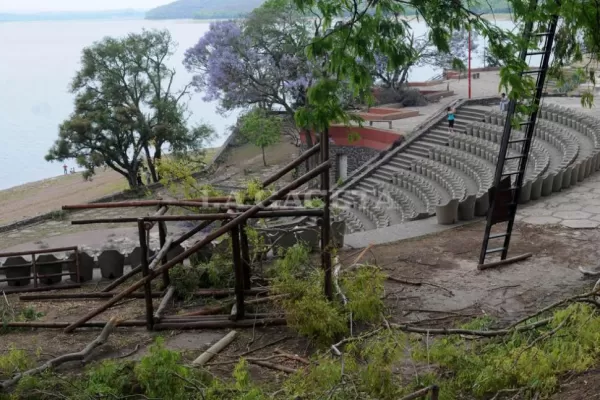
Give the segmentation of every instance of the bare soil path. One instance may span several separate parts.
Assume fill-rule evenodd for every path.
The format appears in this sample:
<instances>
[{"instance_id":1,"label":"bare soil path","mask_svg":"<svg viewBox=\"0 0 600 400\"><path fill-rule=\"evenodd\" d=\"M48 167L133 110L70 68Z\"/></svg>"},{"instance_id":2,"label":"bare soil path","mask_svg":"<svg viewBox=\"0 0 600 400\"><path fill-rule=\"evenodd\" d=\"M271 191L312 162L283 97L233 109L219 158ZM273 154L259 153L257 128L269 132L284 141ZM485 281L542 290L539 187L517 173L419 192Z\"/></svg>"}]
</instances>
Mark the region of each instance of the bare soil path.
<instances>
[{"instance_id":1,"label":"bare soil path","mask_svg":"<svg viewBox=\"0 0 600 400\"><path fill-rule=\"evenodd\" d=\"M389 321L418 324L422 326L447 326L488 314L504 324L517 319L557 300L588 289L594 282L585 278L577 271L579 266L595 266L600 255L600 249L595 245L600 239L599 230L576 231L557 226L533 226L519 222L511 246L511 256L533 251L534 256L526 261L487 271L477 271L476 262L483 231L483 223L477 223L421 238L372 247L361 261L377 264L392 277L420 285L405 284L392 281L386 282L386 304ZM233 361L241 354L279 339L279 343L253 353L254 357L269 357L277 347L290 353L308 356L315 350L309 343L286 328L261 328L244 330L233 344L215 358L214 363ZM39 330L35 331L21 330L3 335L0 341L0 354L12 346L26 349L33 354L60 354L85 345L98 332L81 330L67 336L60 331ZM109 345L96 355L96 359L121 356L139 348L130 358L136 359L144 355L154 335L142 329L118 329L109 339ZM9 301L22 307L31 306L44 313L43 321L72 321L102 303L99 301L47 301L20 303L17 295L11 295ZM165 336L167 346L184 352L187 359L193 359L225 334L224 331L173 332ZM598 392L598 373L593 371L579 376L564 377L564 385L554 399L593 399ZM142 319L144 309L143 300L132 300L98 317L100 321L115 316L132 319ZM280 375L253 365L250 370L256 379L274 383L282 379ZM346 266L352 262L359 250L350 248L339 253ZM232 364L212 366L213 372L230 376ZM292 361L289 366L296 368L302 367ZM88 287L80 290L90 291L94 288ZM154 301L156 307L160 299Z\"/></svg>"}]
</instances>

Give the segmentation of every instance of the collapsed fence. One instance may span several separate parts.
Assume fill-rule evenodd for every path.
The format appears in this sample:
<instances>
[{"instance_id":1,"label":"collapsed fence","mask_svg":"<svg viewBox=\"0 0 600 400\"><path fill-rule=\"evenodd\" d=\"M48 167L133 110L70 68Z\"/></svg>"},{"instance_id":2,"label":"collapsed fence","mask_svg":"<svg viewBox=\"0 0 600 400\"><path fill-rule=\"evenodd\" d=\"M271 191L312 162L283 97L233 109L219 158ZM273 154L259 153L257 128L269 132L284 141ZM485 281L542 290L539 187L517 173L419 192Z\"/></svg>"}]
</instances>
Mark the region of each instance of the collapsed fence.
<instances>
[{"instance_id":1,"label":"collapsed fence","mask_svg":"<svg viewBox=\"0 0 600 400\"><path fill-rule=\"evenodd\" d=\"M0 283L6 282L18 287L1 290L6 294L29 292L38 292L65 289L71 289L80 287L81 278L80 274L79 251L77 246L53 248L0 253L0 258L7 258L0 270L4 272L6 278L0 278ZM70 257L64 260L55 259L51 254L59 252L72 252ZM73 284L54 285L54 283L60 282L63 276L70 276ZM26 261L22 256L31 256L31 262ZM29 285L33 279L33 288L22 287ZM40 282L45 282L49 286L40 286ZM65 265L70 272L64 272Z\"/></svg>"},{"instance_id":2,"label":"collapsed fence","mask_svg":"<svg viewBox=\"0 0 600 400\"><path fill-rule=\"evenodd\" d=\"M56 322L52 323L36 322L16 322L8 324L38 328L62 328L68 333L80 327L98 327L106 325L106 321L90 321L126 298L143 298L145 302L145 320L120 321L118 326L146 326L147 330L217 328L286 324L283 316L276 314L250 314L246 312L246 296L250 294L267 294L269 288L252 288L250 251L246 228L248 219L292 217L317 217L320 231L321 262L324 273L324 292L328 299L333 299L331 248L330 187L329 178L330 161L326 129L317 144L262 182L263 189L273 184L316 154L320 154L320 162L316 167L279 189L263 200L253 205L238 204L233 196L209 197L205 199L179 200L155 200L69 205L63 207L64 210L143 207L158 207L154 215L136 218L109 218L74 220L72 224L91 224L112 222L125 223L136 223L141 253L140 263L101 291L94 293L65 293L23 296L22 300L59 299L107 299L105 303L74 322ZM175 292L170 281L169 270L199 252L223 235L231 235L234 288L223 291L210 289L203 291L207 295L234 294L235 302L230 314L174 316L163 315ZM199 225L178 237L168 239L167 225L168 221L200 221ZM272 206L273 202L294 199L308 199L321 198L324 205L320 209L284 206ZM221 226L206 235L187 249L173 256L168 255L184 242L203 231L215 221L221 222ZM320 190L315 193L296 193L292 192L320 176ZM201 209L203 214L175 215L166 215L170 207L183 207ZM150 255L150 231L158 225L160 248L154 255ZM142 278L120 292L114 291L125 282L139 273ZM163 292L152 292L152 280L162 277ZM163 298L156 310L152 301L156 298Z\"/></svg>"}]
</instances>

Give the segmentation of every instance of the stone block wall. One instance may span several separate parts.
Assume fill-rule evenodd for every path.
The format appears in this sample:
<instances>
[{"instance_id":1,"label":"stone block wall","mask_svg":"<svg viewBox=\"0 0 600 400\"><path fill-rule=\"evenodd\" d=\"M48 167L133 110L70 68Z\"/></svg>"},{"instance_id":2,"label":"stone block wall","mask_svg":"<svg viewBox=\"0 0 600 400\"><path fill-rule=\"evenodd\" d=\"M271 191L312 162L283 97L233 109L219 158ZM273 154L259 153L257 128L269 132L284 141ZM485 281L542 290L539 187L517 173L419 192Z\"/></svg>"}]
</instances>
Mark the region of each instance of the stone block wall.
<instances>
[{"instance_id":1,"label":"stone block wall","mask_svg":"<svg viewBox=\"0 0 600 400\"><path fill-rule=\"evenodd\" d=\"M358 169L381 153L381 151L365 147L347 146L338 146L330 143L330 149L329 156L332 163L332 167L330 170L330 183L332 187L335 186L340 177L339 164L340 156L345 155L347 156L347 177L351 176L354 171ZM298 177L306 172L305 162L296 169ZM299 149L298 157L309 148L304 143ZM319 156L318 154L312 158L313 166L319 163Z\"/></svg>"}]
</instances>

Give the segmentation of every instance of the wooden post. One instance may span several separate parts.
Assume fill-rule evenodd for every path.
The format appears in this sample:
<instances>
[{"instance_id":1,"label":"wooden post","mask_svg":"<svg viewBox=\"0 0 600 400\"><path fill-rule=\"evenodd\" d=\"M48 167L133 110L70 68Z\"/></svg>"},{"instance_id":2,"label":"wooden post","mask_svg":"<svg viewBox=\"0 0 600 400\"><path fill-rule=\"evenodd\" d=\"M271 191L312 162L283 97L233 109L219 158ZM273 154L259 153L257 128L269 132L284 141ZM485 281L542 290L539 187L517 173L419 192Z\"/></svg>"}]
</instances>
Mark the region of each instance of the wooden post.
<instances>
[{"instance_id":1,"label":"wooden post","mask_svg":"<svg viewBox=\"0 0 600 400\"><path fill-rule=\"evenodd\" d=\"M251 287L251 262L250 255L248 238L246 230L248 224L244 223L240 225L240 240L241 252L243 268L243 274L244 290L249 290Z\"/></svg>"},{"instance_id":2,"label":"wooden post","mask_svg":"<svg viewBox=\"0 0 600 400\"><path fill-rule=\"evenodd\" d=\"M146 232L144 220L141 217L138 221L138 230L139 234L142 272L143 277L146 278L149 274L149 269L148 254L149 256L148 244L146 238ZM147 329L151 331L154 325L152 297L151 280L146 280L144 283L144 288L146 307L146 313Z\"/></svg>"},{"instance_id":3,"label":"wooden post","mask_svg":"<svg viewBox=\"0 0 600 400\"><path fill-rule=\"evenodd\" d=\"M431 400L439 400L439 395L440 389L437 385L433 385L431 388Z\"/></svg>"},{"instance_id":4,"label":"wooden post","mask_svg":"<svg viewBox=\"0 0 600 400\"><path fill-rule=\"evenodd\" d=\"M32 271L34 283L34 288L37 288L38 286L38 278L36 261L36 257L35 253L31 255L32 259Z\"/></svg>"},{"instance_id":5,"label":"wooden post","mask_svg":"<svg viewBox=\"0 0 600 400\"><path fill-rule=\"evenodd\" d=\"M324 271L324 291L326 296L329 300L333 300L332 268L331 255L330 251L331 239L330 205L331 201L330 186L330 173L328 169L321 172L321 191L325 194L324 201L324 205L321 229L321 245L322 267ZM329 161L329 142L328 127L321 134L321 163Z\"/></svg>"},{"instance_id":6,"label":"wooden post","mask_svg":"<svg viewBox=\"0 0 600 400\"><path fill-rule=\"evenodd\" d=\"M239 226L234 226L231 230L232 246L235 282L236 311L234 317L236 321L244 318L245 311L244 306L244 268L242 262L240 251L240 235Z\"/></svg>"},{"instance_id":7,"label":"wooden post","mask_svg":"<svg viewBox=\"0 0 600 400\"><path fill-rule=\"evenodd\" d=\"M165 221L160 221L158 226L159 228L159 237L161 250L163 248L166 242L167 233L167 229ZM164 271L162 276L163 278L163 288L169 287L170 283L169 270ZM168 259L166 254L160 262L165 265Z\"/></svg>"},{"instance_id":8,"label":"wooden post","mask_svg":"<svg viewBox=\"0 0 600 400\"><path fill-rule=\"evenodd\" d=\"M75 263L76 275L77 283L81 283L80 267L79 252L77 247L74 252L75 256Z\"/></svg>"}]
</instances>

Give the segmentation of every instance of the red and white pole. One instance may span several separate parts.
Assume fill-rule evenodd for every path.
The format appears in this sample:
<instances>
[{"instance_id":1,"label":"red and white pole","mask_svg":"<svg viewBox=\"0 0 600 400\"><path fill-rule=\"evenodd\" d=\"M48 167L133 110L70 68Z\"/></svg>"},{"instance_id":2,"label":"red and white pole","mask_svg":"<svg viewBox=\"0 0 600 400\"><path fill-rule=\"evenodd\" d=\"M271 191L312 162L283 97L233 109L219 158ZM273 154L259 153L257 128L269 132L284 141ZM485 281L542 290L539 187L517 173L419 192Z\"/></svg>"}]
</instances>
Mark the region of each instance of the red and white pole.
<instances>
[{"instance_id":1,"label":"red and white pole","mask_svg":"<svg viewBox=\"0 0 600 400\"><path fill-rule=\"evenodd\" d=\"M471 59L471 53L472 49L471 36L471 30L469 30L468 41L468 97L470 100L472 96L471 87Z\"/></svg>"}]
</instances>

